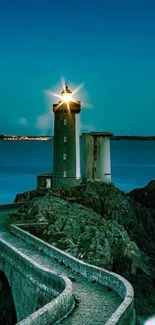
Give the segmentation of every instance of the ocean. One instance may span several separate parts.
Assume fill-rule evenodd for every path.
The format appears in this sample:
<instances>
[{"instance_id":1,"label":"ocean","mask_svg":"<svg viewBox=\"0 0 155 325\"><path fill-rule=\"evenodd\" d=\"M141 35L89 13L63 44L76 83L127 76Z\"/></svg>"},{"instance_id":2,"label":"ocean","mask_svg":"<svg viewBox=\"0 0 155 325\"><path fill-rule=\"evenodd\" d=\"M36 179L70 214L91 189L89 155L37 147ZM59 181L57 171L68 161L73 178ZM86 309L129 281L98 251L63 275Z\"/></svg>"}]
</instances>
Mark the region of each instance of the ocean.
<instances>
[{"instance_id":1,"label":"ocean","mask_svg":"<svg viewBox=\"0 0 155 325\"><path fill-rule=\"evenodd\" d=\"M52 172L53 146L53 140L47 141L0 141L0 204L13 202L14 199L17 193L18 193L36 188L36 175L40 173ZM126 192L138 187L142 187L147 184L150 180L155 179L155 141L119 140L111 140L111 156L112 176L112 180L116 185L118 187Z\"/></svg>"}]
</instances>

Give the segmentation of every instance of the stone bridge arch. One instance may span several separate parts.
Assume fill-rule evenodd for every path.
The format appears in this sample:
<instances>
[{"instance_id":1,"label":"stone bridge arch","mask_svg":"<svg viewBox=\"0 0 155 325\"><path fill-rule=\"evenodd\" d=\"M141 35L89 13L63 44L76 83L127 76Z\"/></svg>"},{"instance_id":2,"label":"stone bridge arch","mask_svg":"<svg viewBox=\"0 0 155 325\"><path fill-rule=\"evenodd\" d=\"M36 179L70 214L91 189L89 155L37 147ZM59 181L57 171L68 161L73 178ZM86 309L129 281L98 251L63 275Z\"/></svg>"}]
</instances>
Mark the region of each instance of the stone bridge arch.
<instances>
[{"instance_id":1,"label":"stone bridge arch","mask_svg":"<svg viewBox=\"0 0 155 325\"><path fill-rule=\"evenodd\" d=\"M19 288L16 284L18 276L18 274L16 271L16 270L12 264L9 264L7 260L5 260L1 255L0 258L0 273L4 275L4 276L7 281L8 285L10 289L13 302L16 317L16 321L15 325L20 319L20 316L18 310L21 302L20 299L20 293L21 295ZM0 252L1 254L1 249ZM1 325L1 322L0 324Z\"/></svg>"},{"instance_id":2,"label":"stone bridge arch","mask_svg":"<svg viewBox=\"0 0 155 325\"><path fill-rule=\"evenodd\" d=\"M30 325L30 319L35 319L35 324L47 324L47 317L51 317L52 320L57 320L66 313L67 314L69 308L73 308L74 302L72 294L72 286L69 279L59 276L51 271L47 268L42 267L30 257L19 251L13 244L8 242L2 238L0 238L0 270L5 274L11 290L15 308L17 321L14 324L10 323L8 324L4 323L4 325L13 325L20 322L24 324L25 318L30 318L28 321ZM38 309L41 310L39 313Z\"/></svg>"},{"instance_id":3,"label":"stone bridge arch","mask_svg":"<svg viewBox=\"0 0 155 325\"><path fill-rule=\"evenodd\" d=\"M13 325L17 323L17 320L15 306L12 291L8 280L4 272L0 270L0 324L3 325Z\"/></svg>"},{"instance_id":4,"label":"stone bridge arch","mask_svg":"<svg viewBox=\"0 0 155 325\"><path fill-rule=\"evenodd\" d=\"M27 269L23 258L23 264L21 263L20 256L12 251L8 250L8 247L4 245L3 249L4 247L3 254L0 246L0 271L4 276L7 281L12 297L13 304L16 317L16 321L13 323L8 323L8 324L4 322L4 325L13 325L19 322L24 319L29 315L36 311L36 304L38 300L36 298L40 297L41 293L38 287L38 283L33 281L29 276L29 272ZM0 325L2 325L1 323L0 321Z\"/></svg>"}]
</instances>

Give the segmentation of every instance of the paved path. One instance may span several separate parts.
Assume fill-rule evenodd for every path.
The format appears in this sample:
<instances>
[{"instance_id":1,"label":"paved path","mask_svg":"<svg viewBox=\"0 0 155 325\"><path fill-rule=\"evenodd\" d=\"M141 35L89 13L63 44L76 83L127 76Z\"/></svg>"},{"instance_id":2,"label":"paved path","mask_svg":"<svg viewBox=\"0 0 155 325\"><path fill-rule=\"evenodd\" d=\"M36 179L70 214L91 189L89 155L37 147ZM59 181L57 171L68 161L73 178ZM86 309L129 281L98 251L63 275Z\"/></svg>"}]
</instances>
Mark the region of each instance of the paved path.
<instances>
[{"instance_id":1,"label":"paved path","mask_svg":"<svg viewBox=\"0 0 155 325\"><path fill-rule=\"evenodd\" d=\"M0 224L0 237L4 240L11 244L21 252L27 256L33 258L36 263L41 266L45 266L50 269L54 272L58 274L65 275L72 280L73 288L73 293L76 300L76 306L71 315L66 319L61 322L61 324L66 325L94 325L105 324L106 322L121 303L121 299L114 291L109 291L101 285L96 283L92 283L82 276L60 264L55 259L48 256L33 247L19 238L9 233L4 227L5 223L5 216L3 219L3 228ZM0 213L0 222L2 222L2 213Z\"/></svg>"}]
</instances>

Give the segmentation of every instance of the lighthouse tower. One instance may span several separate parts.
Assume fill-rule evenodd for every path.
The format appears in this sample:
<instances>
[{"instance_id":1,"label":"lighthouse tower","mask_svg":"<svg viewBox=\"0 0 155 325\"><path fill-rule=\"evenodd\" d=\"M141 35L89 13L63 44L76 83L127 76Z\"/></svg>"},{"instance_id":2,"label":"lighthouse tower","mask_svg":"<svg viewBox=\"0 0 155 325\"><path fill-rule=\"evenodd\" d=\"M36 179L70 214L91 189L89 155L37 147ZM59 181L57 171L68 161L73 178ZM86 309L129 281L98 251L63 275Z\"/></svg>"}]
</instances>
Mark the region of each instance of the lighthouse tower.
<instances>
[{"instance_id":1,"label":"lighthouse tower","mask_svg":"<svg viewBox=\"0 0 155 325\"><path fill-rule=\"evenodd\" d=\"M60 187L63 185L76 186L80 181L80 150L79 127L78 119L81 108L81 101L73 101L72 97L72 93L67 84L66 83L65 88L61 93L62 99L58 104L53 104L54 120L54 135L53 168L53 187Z\"/></svg>"}]
</instances>

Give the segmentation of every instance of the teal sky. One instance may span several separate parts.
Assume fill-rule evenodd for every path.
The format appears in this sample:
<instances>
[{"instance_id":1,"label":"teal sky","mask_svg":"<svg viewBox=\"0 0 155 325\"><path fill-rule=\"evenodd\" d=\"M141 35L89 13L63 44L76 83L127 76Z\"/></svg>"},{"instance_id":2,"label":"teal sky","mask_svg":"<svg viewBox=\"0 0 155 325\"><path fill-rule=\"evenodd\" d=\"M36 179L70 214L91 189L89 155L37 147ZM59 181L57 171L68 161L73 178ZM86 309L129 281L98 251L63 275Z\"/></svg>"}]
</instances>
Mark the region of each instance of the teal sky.
<instances>
[{"instance_id":1,"label":"teal sky","mask_svg":"<svg viewBox=\"0 0 155 325\"><path fill-rule=\"evenodd\" d=\"M81 100L93 105L94 109L83 109L81 116L81 131L110 131L119 134L155 135L155 2L151 0L112 0L106 1L102 0L86 1L55 1L42 0L13 1L5 0L0 2L0 108L0 134L53 134L53 126L51 108L53 103L58 101L49 98L45 93L46 89L61 91L61 76L69 82L70 88L75 87L84 81L85 87L79 91L77 99Z\"/></svg>"}]
</instances>

